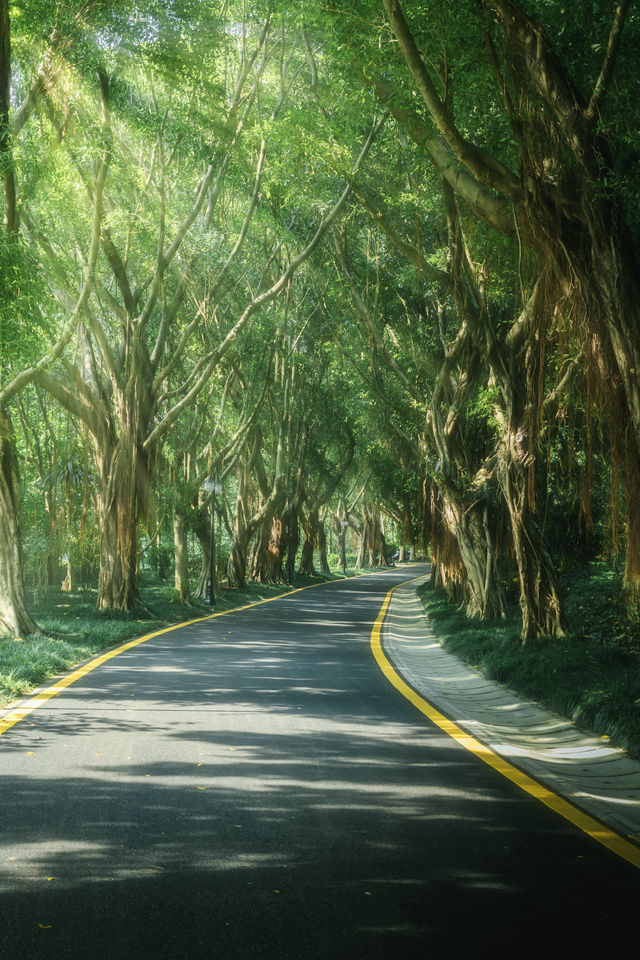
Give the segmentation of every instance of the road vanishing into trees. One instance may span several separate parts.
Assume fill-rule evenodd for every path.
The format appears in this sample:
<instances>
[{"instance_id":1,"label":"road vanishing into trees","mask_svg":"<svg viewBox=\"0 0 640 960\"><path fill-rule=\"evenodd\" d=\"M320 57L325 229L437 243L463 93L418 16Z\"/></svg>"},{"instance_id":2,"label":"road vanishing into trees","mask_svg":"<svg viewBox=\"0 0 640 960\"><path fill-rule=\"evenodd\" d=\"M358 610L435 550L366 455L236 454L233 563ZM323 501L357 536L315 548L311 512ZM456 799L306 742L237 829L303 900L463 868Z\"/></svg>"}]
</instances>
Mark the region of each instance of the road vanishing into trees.
<instances>
[{"instance_id":1,"label":"road vanishing into trees","mask_svg":"<svg viewBox=\"0 0 640 960\"><path fill-rule=\"evenodd\" d=\"M164 633L109 660L49 700L0 737L3 800L0 857L0 947L3 956L26 958L314 958L469 957L493 948L526 956L588 946L590 955L628 945L638 904L640 874L488 768L431 724L385 680L371 654L370 633L388 589L425 569L412 568L327 584Z\"/></svg>"}]
</instances>

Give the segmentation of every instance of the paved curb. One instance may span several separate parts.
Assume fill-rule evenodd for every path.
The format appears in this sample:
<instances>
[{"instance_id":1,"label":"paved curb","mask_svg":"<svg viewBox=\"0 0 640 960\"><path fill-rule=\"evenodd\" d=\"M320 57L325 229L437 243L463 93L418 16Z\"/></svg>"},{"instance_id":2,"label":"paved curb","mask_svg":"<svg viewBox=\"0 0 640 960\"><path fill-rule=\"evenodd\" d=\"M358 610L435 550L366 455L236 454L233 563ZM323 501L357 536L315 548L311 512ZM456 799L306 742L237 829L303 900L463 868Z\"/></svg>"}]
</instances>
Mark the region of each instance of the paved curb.
<instances>
[{"instance_id":1,"label":"paved curb","mask_svg":"<svg viewBox=\"0 0 640 960\"><path fill-rule=\"evenodd\" d=\"M392 596L382 635L384 650L398 672L414 689L462 728L501 756L612 829L640 843L640 763L603 739L584 733L572 723L519 696L498 683L486 679L474 668L464 664L441 647L429 623L417 594L418 583L412 582L398 587Z\"/></svg>"}]
</instances>

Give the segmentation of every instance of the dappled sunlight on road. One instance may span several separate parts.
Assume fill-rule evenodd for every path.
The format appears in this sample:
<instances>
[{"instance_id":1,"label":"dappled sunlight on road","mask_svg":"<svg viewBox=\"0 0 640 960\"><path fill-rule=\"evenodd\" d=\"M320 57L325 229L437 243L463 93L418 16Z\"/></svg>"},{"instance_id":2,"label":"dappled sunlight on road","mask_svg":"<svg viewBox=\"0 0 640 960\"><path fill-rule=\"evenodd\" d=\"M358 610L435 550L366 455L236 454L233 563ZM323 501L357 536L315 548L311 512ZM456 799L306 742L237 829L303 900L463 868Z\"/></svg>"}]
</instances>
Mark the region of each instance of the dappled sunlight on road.
<instances>
[{"instance_id":1,"label":"dappled sunlight on road","mask_svg":"<svg viewBox=\"0 0 640 960\"><path fill-rule=\"evenodd\" d=\"M582 858L583 876L591 877L590 852L578 838L567 839L565 825L529 808L523 795L499 787L490 771L469 763L466 753L432 727L390 688L372 660L368 638L381 593L370 577L366 589L351 590L347 617L342 584L339 599L330 592L295 605L292 598L176 631L121 655L39 709L0 740L3 769L3 825L0 849L0 893L12 919L12 944L38 945L37 957L207 957L210 938L220 942L222 957L317 958L423 957L425 942L444 948L460 899L473 895L458 942L471 948L479 932L490 938L504 917L505 895L546 908L560 895L561 876L548 878L543 891L534 878L547 870L541 844L557 833L566 863ZM88 940L84 917L101 933Z\"/></svg>"}]
</instances>

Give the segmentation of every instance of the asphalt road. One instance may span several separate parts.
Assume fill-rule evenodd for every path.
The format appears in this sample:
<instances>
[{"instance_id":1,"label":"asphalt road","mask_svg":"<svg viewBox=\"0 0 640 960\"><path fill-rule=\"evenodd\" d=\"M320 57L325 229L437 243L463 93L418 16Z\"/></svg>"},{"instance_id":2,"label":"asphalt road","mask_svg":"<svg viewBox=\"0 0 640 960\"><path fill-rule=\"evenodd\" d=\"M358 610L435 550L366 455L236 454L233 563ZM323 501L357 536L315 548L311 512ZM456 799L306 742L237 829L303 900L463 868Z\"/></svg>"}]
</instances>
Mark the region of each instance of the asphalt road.
<instances>
[{"instance_id":1,"label":"asphalt road","mask_svg":"<svg viewBox=\"0 0 640 960\"><path fill-rule=\"evenodd\" d=\"M388 588L409 576L399 569L368 577L326 585L163 635L116 657L37 709L0 738L0 956L19 960L127 958L297 958L477 958L492 950L521 956L625 950L634 939L640 893L640 874L499 776L434 727L388 684L369 650L371 629Z\"/></svg>"}]
</instances>

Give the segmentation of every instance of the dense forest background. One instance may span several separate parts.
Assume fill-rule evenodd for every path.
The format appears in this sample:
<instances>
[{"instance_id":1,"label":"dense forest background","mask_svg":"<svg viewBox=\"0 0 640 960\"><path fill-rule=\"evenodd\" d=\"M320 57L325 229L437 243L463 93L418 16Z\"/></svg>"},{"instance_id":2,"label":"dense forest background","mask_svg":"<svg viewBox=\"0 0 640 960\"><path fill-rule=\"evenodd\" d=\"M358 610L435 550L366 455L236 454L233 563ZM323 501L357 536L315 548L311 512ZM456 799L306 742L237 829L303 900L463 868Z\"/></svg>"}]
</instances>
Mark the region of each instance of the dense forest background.
<instances>
[{"instance_id":1,"label":"dense forest background","mask_svg":"<svg viewBox=\"0 0 640 960\"><path fill-rule=\"evenodd\" d=\"M53 586L92 597L101 611L138 609L145 583L160 579L182 600L206 595L213 507L216 579L229 588L388 562L394 552L432 560L432 582L471 619L501 620L517 607L521 638L560 637L581 627L567 613L572 584L606 584L607 609L598 642L624 650L637 649L640 578L640 495L639 85L640 14L632 0L404 2L389 0L330 0L326 3L192 0L1 1L0 160L5 209L0 237L0 627L23 638L38 630L30 608Z\"/></svg>"}]
</instances>

